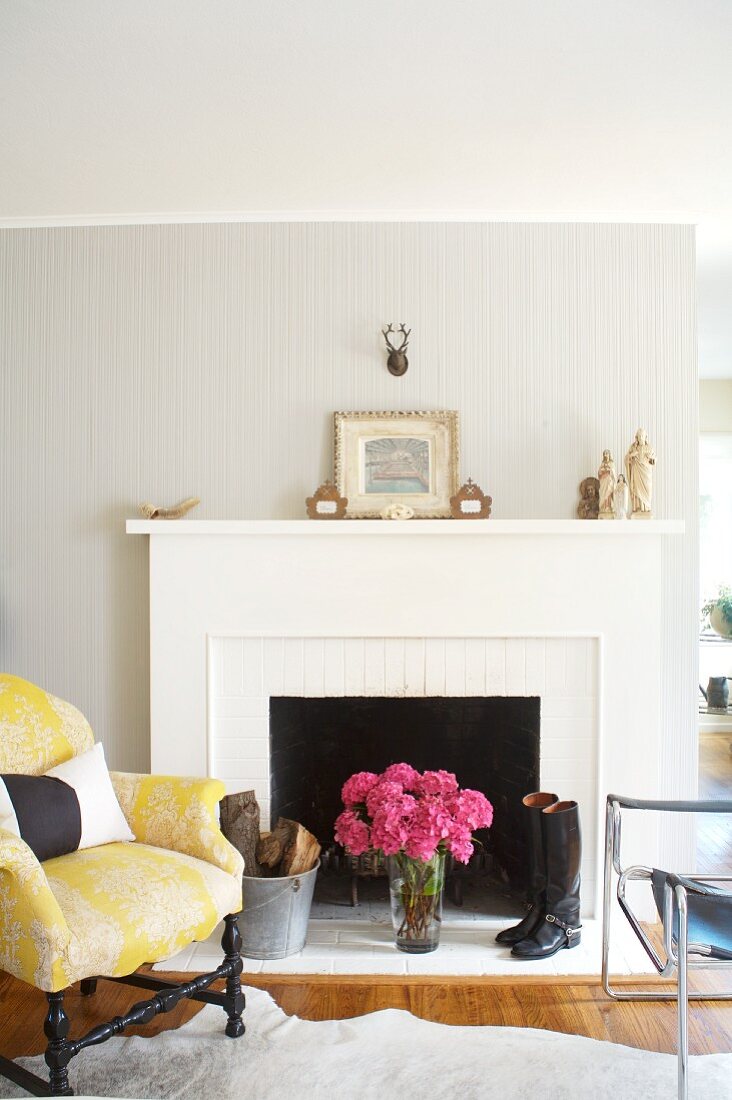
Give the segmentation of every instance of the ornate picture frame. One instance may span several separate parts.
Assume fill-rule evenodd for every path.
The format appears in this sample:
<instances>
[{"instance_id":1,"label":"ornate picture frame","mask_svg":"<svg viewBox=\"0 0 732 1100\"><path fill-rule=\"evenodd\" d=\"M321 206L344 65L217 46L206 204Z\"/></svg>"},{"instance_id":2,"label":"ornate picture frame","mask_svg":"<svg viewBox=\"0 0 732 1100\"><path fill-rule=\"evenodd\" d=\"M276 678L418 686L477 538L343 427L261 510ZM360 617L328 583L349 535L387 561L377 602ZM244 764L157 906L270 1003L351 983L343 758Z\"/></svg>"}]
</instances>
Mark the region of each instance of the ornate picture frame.
<instances>
[{"instance_id":1,"label":"ornate picture frame","mask_svg":"<svg viewBox=\"0 0 732 1100\"><path fill-rule=\"evenodd\" d=\"M440 410L432 412L335 412L334 417L335 456L334 460L335 482L340 495L348 498L347 518L379 518L383 509L393 503L405 504L414 510L415 518L450 518L450 499L458 490L459 428L457 412Z\"/></svg>"}]
</instances>

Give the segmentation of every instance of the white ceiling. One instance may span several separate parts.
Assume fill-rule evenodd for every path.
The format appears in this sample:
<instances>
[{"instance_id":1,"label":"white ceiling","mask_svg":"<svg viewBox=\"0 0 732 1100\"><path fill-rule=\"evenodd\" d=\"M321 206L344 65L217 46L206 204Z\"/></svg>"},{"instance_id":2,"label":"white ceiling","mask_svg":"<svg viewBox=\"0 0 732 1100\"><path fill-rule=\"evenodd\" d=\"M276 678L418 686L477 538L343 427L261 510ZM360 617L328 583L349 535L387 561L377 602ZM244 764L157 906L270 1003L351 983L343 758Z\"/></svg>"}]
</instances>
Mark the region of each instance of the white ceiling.
<instances>
[{"instance_id":1,"label":"white ceiling","mask_svg":"<svg viewBox=\"0 0 732 1100\"><path fill-rule=\"evenodd\" d=\"M0 225L174 216L491 217L698 221L700 365L703 376L732 378L732 2L726 0L382 0L2 0L0 7Z\"/></svg>"}]
</instances>

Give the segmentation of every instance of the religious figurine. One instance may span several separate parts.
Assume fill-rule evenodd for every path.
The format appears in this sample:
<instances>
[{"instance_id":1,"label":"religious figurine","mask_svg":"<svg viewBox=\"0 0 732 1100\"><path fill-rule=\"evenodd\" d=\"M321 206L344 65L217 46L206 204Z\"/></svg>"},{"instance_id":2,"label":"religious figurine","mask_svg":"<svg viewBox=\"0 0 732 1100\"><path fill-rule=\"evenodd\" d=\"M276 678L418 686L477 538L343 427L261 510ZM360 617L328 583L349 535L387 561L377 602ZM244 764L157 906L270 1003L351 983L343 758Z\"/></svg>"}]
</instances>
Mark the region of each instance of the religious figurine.
<instances>
[{"instance_id":1,"label":"religious figurine","mask_svg":"<svg viewBox=\"0 0 732 1100\"><path fill-rule=\"evenodd\" d=\"M614 499L614 504L615 518L619 520L626 520L628 517L629 492L625 476L621 473L618 477L615 490Z\"/></svg>"},{"instance_id":2,"label":"religious figurine","mask_svg":"<svg viewBox=\"0 0 732 1100\"><path fill-rule=\"evenodd\" d=\"M601 464L598 472L599 488L599 513L598 518L602 520L610 520L615 518L614 507L614 496L616 484L616 472L613 458L610 450L604 450Z\"/></svg>"},{"instance_id":3,"label":"religious figurine","mask_svg":"<svg viewBox=\"0 0 732 1100\"><path fill-rule=\"evenodd\" d=\"M640 427L636 432L634 441L625 457L625 466L629 488L632 507L631 519L651 519L652 481L653 467L656 461L656 455L648 440L646 431Z\"/></svg>"},{"instance_id":4,"label":"religious figurine","mask_svg":"<svg viewBox=\"0 0 732 1100\"><path fill-rule=\"evenodd\" d=\"M599 497L599 482L597 478L593 477L586 477L580 484L579 489L581 498L577 507L577 516L581 519L598 519Z\"/></svg>"}]
</instances>

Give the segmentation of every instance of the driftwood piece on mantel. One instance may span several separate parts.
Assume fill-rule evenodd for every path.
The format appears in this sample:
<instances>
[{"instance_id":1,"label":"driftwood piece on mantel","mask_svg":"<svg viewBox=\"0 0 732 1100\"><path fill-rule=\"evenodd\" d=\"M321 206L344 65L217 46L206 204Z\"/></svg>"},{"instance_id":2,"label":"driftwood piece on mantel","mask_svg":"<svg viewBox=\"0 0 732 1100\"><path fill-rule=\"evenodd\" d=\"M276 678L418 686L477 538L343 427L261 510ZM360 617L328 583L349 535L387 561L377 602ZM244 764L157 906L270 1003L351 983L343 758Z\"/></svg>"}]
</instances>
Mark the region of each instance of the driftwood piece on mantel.
<instances>
[{"instance_id":1,"label":"driftwood piece on mantel","mask_svg":"<svg viewBox=\"0 0 732 1100\"><path fill-rule=\"evenodd\" d=\"M254 791L244 791L225 796L221 802L221 829L226 837L242 855L245 863L244 874L248 876L261 877L262 873L256 858L256 851L260 833L260 811Z\"/></svg>"}]
</instances>

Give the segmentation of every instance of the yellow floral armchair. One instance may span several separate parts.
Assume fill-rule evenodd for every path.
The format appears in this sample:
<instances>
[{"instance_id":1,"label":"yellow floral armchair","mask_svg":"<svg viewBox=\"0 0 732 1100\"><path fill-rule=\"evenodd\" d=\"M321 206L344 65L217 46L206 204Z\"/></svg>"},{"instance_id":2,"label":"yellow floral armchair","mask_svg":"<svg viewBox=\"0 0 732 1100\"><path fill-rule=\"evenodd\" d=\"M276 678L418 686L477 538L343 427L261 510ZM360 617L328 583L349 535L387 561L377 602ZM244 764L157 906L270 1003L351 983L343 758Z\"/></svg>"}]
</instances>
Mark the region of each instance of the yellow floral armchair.
<instances>
[{"instance_id":1,"label":"yellow floral armchair","mask_svg":"<svg viewBox=\"0 0 732 1100\"><path fill-rule=\"evenodd\" d=\"M220 1005L227 1013L226 1035L237 1037L243 1033L240 942L236 916L241 908L242 858L220 831L216 807L226 790L218 780L111 773L113 787L135 841L106 844L39 862L30 847L15 834L0 828L0 968L48 993L49 1009L45 1026L51 1095L70 1095L67 1064L82 1049L171 1008L184 996ZM90 725L76 708L17 677L0 674L0 773L39 775L92 747L94 740ZM131 1013L76 1040L68 1039L69 1023L63 1009L63 990L80 980L83 992L94 993L98 976L123 981L134 974L134 984L156 991L156 996L135 1006ZM224 960L218 970L178 986L134 972L143 964L167 959L192 942L207 938L222 919ZM36 1095L48 1095L49 1084L1 1057L0 1072ZM217 979L226 978L226 992L214 992L208 988Z\"/></svg>"}]
</instances>

